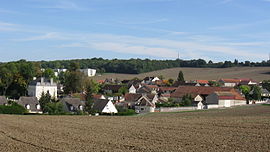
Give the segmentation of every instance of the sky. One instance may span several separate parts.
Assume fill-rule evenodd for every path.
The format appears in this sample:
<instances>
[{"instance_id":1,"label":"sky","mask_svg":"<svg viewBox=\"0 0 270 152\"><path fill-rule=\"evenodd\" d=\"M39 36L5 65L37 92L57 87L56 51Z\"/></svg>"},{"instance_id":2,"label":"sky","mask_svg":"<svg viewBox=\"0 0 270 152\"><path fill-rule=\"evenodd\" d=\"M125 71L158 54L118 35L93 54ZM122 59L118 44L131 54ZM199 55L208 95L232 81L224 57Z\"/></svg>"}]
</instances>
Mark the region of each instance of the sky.
<instances>
[{"instance_id":1,"label":"sky","mask_svg":"<svg viewBox=\"0 0 270 152\"><path fill-rule=\"evenodd\" d=\"M211 60L216 62L221 61L238 59L240 61L257 61L268 60L270 51L270 0L0 0L0 62L4 62L24 59L33 61L50 60L77 59L99 57L110 59L118 58L119 59L139 58L160 59L176 59L179 53L180 59L200 59Z\"/></svg>"}]
</instances>

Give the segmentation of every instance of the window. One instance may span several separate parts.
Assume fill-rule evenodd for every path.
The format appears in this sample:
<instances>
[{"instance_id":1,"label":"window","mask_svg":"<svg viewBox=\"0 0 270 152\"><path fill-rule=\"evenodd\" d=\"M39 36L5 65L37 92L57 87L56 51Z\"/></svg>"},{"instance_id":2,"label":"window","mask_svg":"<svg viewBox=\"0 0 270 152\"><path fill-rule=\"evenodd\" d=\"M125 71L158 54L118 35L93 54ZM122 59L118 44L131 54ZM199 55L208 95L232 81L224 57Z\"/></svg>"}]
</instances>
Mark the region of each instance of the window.
<instances>
[{"instance_id":1,"label":"window","mask_svg":"<svg viewBox=\"0 0 270 152\"><path fill-rule=\"evenodd\" d=\"M145 108L141 108L142 112L144 109Z\"/></svg>"},{"instance_id":2,"label":"window","mask_svg":"<svg viewBox=\"0 0 270 152\"><path fill-rule=\"evenodd\" d=\"M70 110L73 111L74 109L74 107L72 106L70 106Z\"/></svg>"},{"instance_id":3,"label":"window","mask_svg":"<svg viewBox=\"0 0 270 152\"><path fill-rule=\"evenodd\" d=\"M30 105L28 104L24 106L27 108L25 109L30 110Z\"/></svg>"},{"instance_id":4,"label":"window","mask_svg":"<svg viewBox=\"0 0 270 152\"><path fill-rule=\"evenodd\" d=\"M81 105L80 104L78 108L80 108L78 109L82 111L83 110L83 106Z\"/></svg>"},{"instance_id":5,"label":"window","mask_svg":"<svg viewBox=\"0 0 270 152\"><path fill-rule=\"evenodd\" d=\"M41 107L38 103L36 106L37 110L40 110L41 108Z\"/></svg>"}]
</instances>

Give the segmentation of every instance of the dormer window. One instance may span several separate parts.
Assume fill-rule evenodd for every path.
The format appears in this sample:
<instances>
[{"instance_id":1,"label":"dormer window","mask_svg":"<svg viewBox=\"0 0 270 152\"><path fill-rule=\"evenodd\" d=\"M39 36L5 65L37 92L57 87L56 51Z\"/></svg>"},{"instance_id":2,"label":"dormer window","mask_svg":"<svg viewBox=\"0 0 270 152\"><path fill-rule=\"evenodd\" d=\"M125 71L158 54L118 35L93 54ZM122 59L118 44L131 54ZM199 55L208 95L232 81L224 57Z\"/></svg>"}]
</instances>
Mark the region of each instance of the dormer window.
<instances>
[{"instance_id":1,"label":"dormer window","mask_svg":"<svg viewBox=\"0 0 270 152\"><path fill-rule=\"evenodd\" d=\"M37 110L40 110L41 108L41 107L38 103L36 106Z\"/></svg>"},{"instance_id":2,"label":"dormer window","mask_svg":"<svg viewBox=\"0 0 270 152\"><path fill-rule=\"evenodd\" d=\"M25 108L28 110L30 110L30 105L28 104L24 106L26 107Z\"/></svg>"},{"instance_id":3,"label":"dormer window","mask_svg":"<svg viewBox=\"0 0 270 152\"><path fill-rule=\"evenodd\" d=\"M82 111L83 110L83 106L81 105L80 104L78 108L80 108L78 109Z\"/></svg>"},{"instance_id":4,"label":"dormer window","mask_svg":"<svg viewBox=\"0 0 270 152\"><path fill-rule=\"evenodd\" d=\"M74 109L74 107L72 106L70 106L70 110L73 111Z\"/></svg>"}]
</instances>

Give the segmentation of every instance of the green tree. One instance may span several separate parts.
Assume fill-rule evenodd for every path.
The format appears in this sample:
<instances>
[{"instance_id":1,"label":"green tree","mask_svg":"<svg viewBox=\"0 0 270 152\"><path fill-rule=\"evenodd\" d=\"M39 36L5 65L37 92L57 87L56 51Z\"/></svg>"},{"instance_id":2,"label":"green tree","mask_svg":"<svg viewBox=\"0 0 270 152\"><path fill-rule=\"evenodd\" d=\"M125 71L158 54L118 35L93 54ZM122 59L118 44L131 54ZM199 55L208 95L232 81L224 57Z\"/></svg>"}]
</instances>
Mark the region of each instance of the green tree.
<instances>
[{"instance_id":1,"label":"green tree","mask_svg":"<svg viewBox=\"0 0 270 152\"><path fill-rule=\"evenodd\" d=\"M128 93L128 88L126 86L122 86L118 91L119 94L124 95L127 93Z\"/></svg>"},{"instance_id":2,"label":"green tree","mask_svg":"<svg viewBox=\"0 0 270 152\"><path fill-rule=\"evenodd\" d=\"M85 108L84 110L89 113L92 113L92 106L94 102L93 95L94 94L98 93L100 89L100 88L99 84L95 82L91 79L92 80L88 80L86 84L87 84L86 87L86 101Z\"/></svg>"},{"instance_id":3,"label":"green tree","mask_svg":"<svg viewBox=\"0 0 270 152\"><path fill-rule=\"evenodd\" d=\"M64 85L64 92L67 94L78 93L83 92L85 82L86 78L86 77L82 72L78 71L70 71L66 72L64 80L65 80Z\"/></svg>"},{"instance_id":4,"label":"green tree","mask_svg":"<svg viewBox=\"0 0 270 152\"><path fill-rule=\"evenodd\" d=\"M261 100L261 88L258 86L253 86L252 89L252 94L251 95L252 99L257 100Z\"/></svg>"},{"instance_id":5,"label":"green tree","mask_svg":"<svg viewBox=\"0 0 270 152\"><path fill-rule=\"evenodd\" d=\"M270 90L270 80L266 80L262 81L262 86L263 88L268 90L269 92Z\"/></svg>"},{"instance_id":6,"label":"green tree","mask_svg":"<svg viewBox=\"0 0 270 152\"><path fill-rule=\"evenodd\" d=\"M56 77L53 69L49 68L47 69L45 69L44 73L43 71L43 76L47 78L54 78L55 80Z\"/></svg>"},{"instance_id":7,"label":"green tree","mask_svg":"<svg viewBox=\"0 0 270 152\"><path fill-rule=\"evenodd\" d=\"M209 85L215 87L220 87L221 85L219 82L215 81L209 81Z\"/></svg>"},{"instance_id":8,"label":"green tree","mask_svg":"<svg viewBox=\"0 0 270 152\"><path fill-rule=\"evenodd\" d=\"M192 106L192 102L193 102L192 98L190 94L187 94L182 97L181 105L184 106Z\"/></svg>"},{"instance_id":9,"label":"green tree","mask_svg":"<svg viewBox=\"0 0 270 152\"><path fill-rule=\"evenodd\" d=\"M42 112L47 112L45 109L46 105L50 103L51 103L51 99L52 101L51 96L49 93L44 94L46 93L42 92L41 98L39 100L40 105L42 110L44 111Z\"/></svg>"},{"instance_id":10,"label":"green tree","mask_svg":"<svg viewBox=\"0 0 270 152\"><path fill-rule=\"evenodd\" d=\"M177 81L184 82L185 81L183 72L181 71L180 70L178 76Z\"/></svg>"},{"instance_id":11,"label":"green tree","mask_svg":"<svg viewBox=\"0 0 270 152\"><path fill-rule=\"evenodd\" d=\"M63 104L60 102L50 102L52 103L47 103L45 107L44 108L44 112L45 112L51 115L58 115L65 114L63 107Z\"/></svg>"},{"instance_id":12,"label":"green tree","mask_svg":"<svg viewBox=\"0 0 270 152\"><path fill-rule=\"evenodd\" d=\"M250 95L249 94L251 90L250 86L246 85L241 85L239 88L244 95L246 99L247 102L247 104L250 99Z\"/></svg>"}]
</instances>

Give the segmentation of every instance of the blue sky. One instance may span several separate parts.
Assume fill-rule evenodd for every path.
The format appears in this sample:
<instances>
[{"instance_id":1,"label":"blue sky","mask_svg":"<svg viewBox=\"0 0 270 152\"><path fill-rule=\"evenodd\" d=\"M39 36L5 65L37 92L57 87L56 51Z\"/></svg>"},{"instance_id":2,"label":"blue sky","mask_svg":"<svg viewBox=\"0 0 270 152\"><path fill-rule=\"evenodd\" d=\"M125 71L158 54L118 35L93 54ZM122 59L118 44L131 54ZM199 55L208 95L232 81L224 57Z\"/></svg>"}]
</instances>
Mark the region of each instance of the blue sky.
<instances>
[{"instance_id":1,"label":"blue sky","mask_svg":"<svg viewBox=\"0 0 270 152\"><path fill-rule=\"evenodd\" d=\"M0 62L12 61L21 59L34 60L50 60L84 58L100 57L112 59L113 58L119 58L123 59L134 58L167 59L176 59L179 53L181 59L195 59L202 58L208 60L219 61L239 59L241 61L249 60L254 61L258 61L267 60L270 52L270 0L14 0L10 1L6 0L0 0Z\"/></svg>"}]
</instances>

